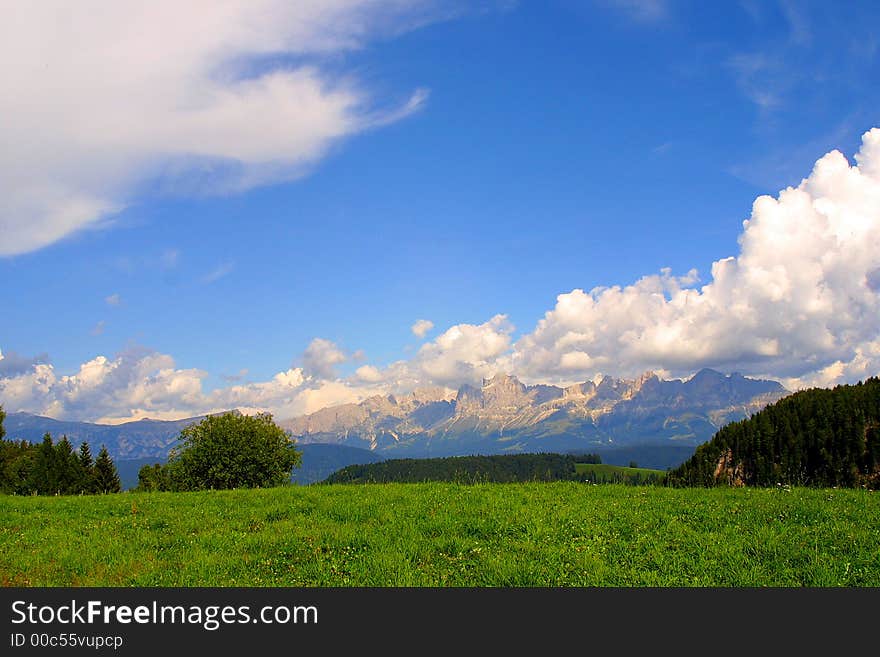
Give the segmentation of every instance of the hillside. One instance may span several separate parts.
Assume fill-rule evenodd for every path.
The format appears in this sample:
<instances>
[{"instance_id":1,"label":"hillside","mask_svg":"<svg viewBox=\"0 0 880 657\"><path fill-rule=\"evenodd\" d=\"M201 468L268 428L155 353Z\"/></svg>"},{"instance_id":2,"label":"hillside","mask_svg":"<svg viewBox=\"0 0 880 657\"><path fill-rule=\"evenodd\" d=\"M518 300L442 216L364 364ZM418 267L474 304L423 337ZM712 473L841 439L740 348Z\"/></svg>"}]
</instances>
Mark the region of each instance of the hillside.
<instances>
[{"instance_id":1,"label":"hillside","mask_svg":"<svg viewBox=\"0 0 880 657\"><path fill-rule=\"evenodd\" d=\"M782 484L832 487L836 486L880 488L880 378L871 378L863 383L838 386L832 389L812 389L796 393L768 407L751 418L730 424L721 429L712 440L697 449L694 456L670 474L668 479L673 485L708 486L720 484L759 486Z\"/></svg>"},{"instance_id":2,"label":"hillside","mask_svg":"<svg viewBox=\"0 0 880 657\"><path fill-rule=\"evenodd\" d=\"M663 380L651 372L633 381L604 377L598 383L587 382L563 388L550 385L525 385L513 376L498 375L484 382L480 388L464 385L453 395L441 389L426 389L404 396L375 396L362 402L331 407L281 423L301 442L341 443L369 448L393 457L414 457L527 452L564 452L578 449L601 450L637 445L670 445L694 447L710 438L724 423L744 418L789 393L778 383L703 369L688 380Z\"/></svg>"},{"instance_id":3,"label":"hillside","mask_svg":"<svg viewBox=\"0 0 880 657\"><path fill-rule=\"evenodd\" d=\"M303 485L315 483L323 480L336 471L348 466L360 464L371 464L381 462L383 457L367 450L343 445L331 445L317 443L298 446L302 453L301 465L293 469L291 479L293 483Z\"/></svg>"}]
</instances>

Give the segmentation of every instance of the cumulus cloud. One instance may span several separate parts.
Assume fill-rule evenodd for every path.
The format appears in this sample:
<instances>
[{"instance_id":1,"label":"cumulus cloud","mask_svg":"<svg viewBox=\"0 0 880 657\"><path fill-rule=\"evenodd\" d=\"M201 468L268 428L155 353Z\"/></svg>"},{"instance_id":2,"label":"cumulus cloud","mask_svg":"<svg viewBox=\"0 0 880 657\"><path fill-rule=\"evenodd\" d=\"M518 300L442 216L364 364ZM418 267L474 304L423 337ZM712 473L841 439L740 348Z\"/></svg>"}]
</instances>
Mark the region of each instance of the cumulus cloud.
<instances>
[{"instance_id":1,"label":"cumulus cloud","mask_svg":"<svg viewBox=\"0 0 880 657\"><path fill-rule=\"evenodd\" d=\"M44 353L33 357L25 357L13 351L4 352L0 349L0 378L12 377L28 371L36 365L48 362L48 354Z\"/></svg>"},{"instance_id":2,"label":"cumulus cloud","mask_svg":"<svg viewBox=\"0 0 880 657\"><path fill-rule=\"evenodd\" d=\"M0 402L7 411L24 411L56 418L113 423L147 418L158 419L174 419L233 409L251 413L268 411L283 418L310 412L326 405L361 400L371 392L368 388L352 386L344 382L318 380L308 377L300 367L276 373L270 380L252 383L239 383L208 391L202 386L208 374L202 370L178 367L171 356L139 347L129 349L112 358L100 355L81 365L73 374L59 374L53 365L36 359L25 359L9 354L0 359Z\"/></svg>"},{"instance_id":3,"label":"cumulus cloud","mask_svg":"<svg viewBox=\"0 0 880 657\"><path fill-rule=\"evenodd\" d=\"M434 324L431 320L419 319L412 325L411 330L414 335L420 338L424 338L429 331L434 328Z\"/></svg>"},{"instance_id":4,"label":"cumulus cloud","mask_svg":"<svg viewBox=\"0 0 880 657\"><path fill-rule=\"evenodd\" d=\"M52 364L38 364L14 376L0 379L0 398L6 407L50 416L77 419L94 419L109 415L126 414L132 409L149 409L170 414L183 413L202 402L199 396L204 372L192 369L181 370L175 368L173 359L169 356L140 349L130 349L111 360L101 355L81 365L76 373L68 375L59 375Z\"/></svg>"},{"instance_id":5,"label":"cumulus cloud","mask_svg":"<svg viewBox=\"0 0 880 657\"><path fill-rule=\"evenodd\" d=\"M478 384L481 380L504 370L507 365L505 356L511 349L511 338L514 328L505 315L499 314L482 324L460 324L452 326L432 341L424 344L410 360L397 361L382 369L368 364L357 369L351 382L358 383L382 384L390 391L399 392L408 391L421 386L435 385L454 388L464 383Z\"/></svg>"},{"instance_id":6,"label":"cumulus cloud","mask_svg":"<svg viewBox=\"0 0 880 657\"><path fill-rule=\"evenodd\" d=\"M381 371L377 367L370 365L365 365L358 368L355 372L355 380L367 383L376 383L384 381L385 378Z\"/></svg>"},{"instance_id":7,"label":"cumulus cloud","mask_svg":"<svg viewBox=\"0 0 880 657\"><path fill-rule=\"evenodd\" d=\"M308 376L320 379L332 379L336 377L335 366L349 360L348 356L334 342L321 338L314 338L308 346L302 356L303 370Z\"/></svg>"},{"instance_id":8,"label":"cumulus cloud","mask_svg":"<svg viewBox=\"0 0 880 657\"><path fill-rule=\"evenodd\" d=\"M402 118L422 106L427 93L420 89L383 111L353 75L333 75L320 65L328 55L358 48L371 38L398 33L432 20L433 3L422 0L329 0L298 2L278 0L232 0L220 4L203 0L184 3L161 0L140 6L136 12L126 3L80 2L20 3L0 21L0 86L15 93L0 94L0 140L0 191L5 199L0 215L0 256L34 251L81 229L103 226L149 183L171 193L236 192L267 182L291 179L301 175L339 139Z\"/></svg>"},{"instance_id":9,"label":"cumulus cloud","mask_svg":"<svg viewBox=\"0 0 880 657\"><path fill-rule=\"evenodd\" d=\"M863 135L863 145L852 166L838 150L825 155L798 187L784 189L777 197L759 196L739 238L740 254L713 262L710 281L701 287L692 287L694 273L677 278L668 271L645 277L626 287L596 288L588 292L578 289L558 296L555 308L547 312L534 331L518 340L511 355L512 367L530 378L578 379L600 371L631 374L653 368L688 374L703 365L783 378L793 386L818 380L830 383L880 371L877 355L880 332L880 297L873 282L880 258L880 128Z\"/></svg>"},{"instance_id":10,"label":"cumulus cloud","mask_svg":"<svg viewBox=\"0 0 880 657\"><path fill-rule=\"evenodd\" d=\"M532 331L514 340L514 327L502 313L481 324L457 324L421 346L412 358L381 367L365 362L349 378L339 379L335 367L353 359L332 341L316 337L305 350L301 367L294 366L265 381L204 391L205 371L178 368L171 356L141 349L127 351L111 359L100 355L66 376L58 374L45 356L30 359L0 351L0 403L8 410L26 410L56 417L114 421L144 417L182 417L227 409L268 410L283 419L338 403L359 401L371 395L404 392L426 384L454 388L502 372L513 373L528 382L571 382L593 380L600 373L631 377L653 368L667 376L687 376L703 366L778 379L789 389L854 382L880 372L880 128L867 132L853 165L837 150L824 155L799 185L756 200L740 234L738 254L716 260L706 281L694 269L678 276L667 268L626 285L564 292Z\"/></svg>"}]
</instances>

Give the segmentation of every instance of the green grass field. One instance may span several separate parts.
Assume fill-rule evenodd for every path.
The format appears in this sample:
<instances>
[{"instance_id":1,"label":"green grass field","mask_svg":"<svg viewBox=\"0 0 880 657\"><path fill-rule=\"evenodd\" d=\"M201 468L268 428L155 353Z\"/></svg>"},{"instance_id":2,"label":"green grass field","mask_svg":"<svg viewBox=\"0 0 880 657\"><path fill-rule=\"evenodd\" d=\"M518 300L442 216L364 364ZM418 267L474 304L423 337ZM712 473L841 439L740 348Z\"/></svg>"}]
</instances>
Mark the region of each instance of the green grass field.
<instances>
[{"instance_id":1,"label":"green grass field","mask_svg":"<svg viewBox=\"0 0 880 657\"><path fill-rule=\"evenodd\" d=\"M642 468L634 468L604 464L575 463L575 467L577 475L587 475L593 483L611 483L614 478L618 478L625 481L631 480L638 477L646 481L655 479L660 480L666 475L665 471Z\"/></svg>"},{"instance_id":2,"label":"green grass field","mask_svg":"<svg viewBox=\"0 0 880 657\"><path fill-rule=\"evenodd\" d=\"M190 493L131 493L86 497L0 497L0 582L5 585L33 586L86 585L111 586L435 586L880 586L880 495L865 490L759 489L674 489L558 482L527 484L420 484L346 485Z\"/></svg>"}]
</instances>

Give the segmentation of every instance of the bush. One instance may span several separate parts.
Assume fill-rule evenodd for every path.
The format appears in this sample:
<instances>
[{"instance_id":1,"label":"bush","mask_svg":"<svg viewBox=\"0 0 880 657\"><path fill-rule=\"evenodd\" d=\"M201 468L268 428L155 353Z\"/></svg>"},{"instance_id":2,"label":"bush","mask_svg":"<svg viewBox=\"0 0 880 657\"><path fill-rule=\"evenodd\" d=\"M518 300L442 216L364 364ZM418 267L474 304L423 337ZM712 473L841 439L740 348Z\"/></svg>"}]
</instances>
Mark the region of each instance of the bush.
<instances>
[{"instance_id":1,"label":"bush","mask_svg":"<svg viewBox=\"0 0 880 657\"><path fill-rule=\"evenodd\" d=\"M147 489L194 490L269 487L281 485L289 481L292 468L301 464L301 453L295 449L295 443L284 430L275 424L269 414L249 416L231 412L225 414L207 417L200 423L188 426L181 432L179 445L172 450L168 464L158 469L153 466L151 472L142 471L142 487Z\"/></svg>"}]
</instances>

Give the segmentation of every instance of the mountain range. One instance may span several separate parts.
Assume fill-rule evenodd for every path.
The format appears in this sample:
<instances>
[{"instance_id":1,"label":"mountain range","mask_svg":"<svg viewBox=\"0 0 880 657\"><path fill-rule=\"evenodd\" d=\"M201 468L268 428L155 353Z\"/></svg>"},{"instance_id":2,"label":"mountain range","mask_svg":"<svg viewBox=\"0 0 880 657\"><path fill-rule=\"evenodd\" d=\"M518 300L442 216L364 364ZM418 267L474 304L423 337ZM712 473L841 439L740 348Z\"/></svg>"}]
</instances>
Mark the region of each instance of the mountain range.
<instances>
[{"instance_id":1,"label":"mountain range","mask_svg":"<svg viewBox=\"0 0 880 657\"><path fill-rule=\"evenodd\" d=\"M359 403L328 407L314 413L280 422L303 445L320 443L361 448L386 458L529 452L616 451L630 456L634 447L673 448L682 461L727 422L745 418L790 393L780 383L703 369L688 380L663 380L651 372L633 380L610 378L563 387L548 385L525 385L513 376L500 374L478 386L463 385L454 393L441 388L424 388L405 395L374 396ZM171 421L143 420L115 425L62 421L25 413L9 413L4 424L8 438L38 441L47 431L57 438L66 434L75 446L86 439L95 449L104 444L114 459L165 458L185 426L201 420L201 416Z\"/></svg>"},{"instance_id":2,"label":"mountain range","mask_svg":"<svg viewBox=\"0 0 880 657\"><path fill-rule=\"evenodd\" d=\"M526 452L567 452L649 445L695 446L708 440L724 424L747 417L790 393L779 382L747 378L736 373L728 375L706 368L687 380L663 380L650 371L634 381L606 376L597 382L587 382L565 387L546 385L525 385L513 376L500 374L483 381L480 387L464 385L453 395L440 388L423 388L406 395L374 396L360 403L335 406L281 423L300 443L330 443L366 447L390 457L414 457Z\"/></svg>"}]
</instances>

